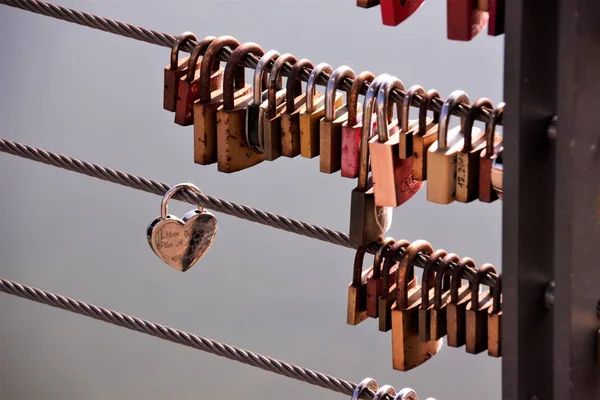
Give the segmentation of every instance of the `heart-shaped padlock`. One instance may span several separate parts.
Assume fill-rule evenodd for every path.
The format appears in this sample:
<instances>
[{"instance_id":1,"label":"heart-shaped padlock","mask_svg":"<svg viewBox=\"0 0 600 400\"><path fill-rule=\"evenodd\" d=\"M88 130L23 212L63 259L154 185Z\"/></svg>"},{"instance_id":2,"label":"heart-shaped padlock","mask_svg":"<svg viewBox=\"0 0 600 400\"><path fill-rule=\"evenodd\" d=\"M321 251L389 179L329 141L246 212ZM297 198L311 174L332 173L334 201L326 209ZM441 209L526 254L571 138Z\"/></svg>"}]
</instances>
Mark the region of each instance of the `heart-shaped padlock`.
<instances>
[{"instance_id":1,"label":"heart-shaped padlock","mask_svg":"<svg viewBox=\"0 0 600 400\"><path fill-rule=\"evenodd\" d=\"M181 219L167 213L168 209L168 200L177 192L183 189L187 189L200 194L200 190L194 185L188 183L176 184L164 194L161 204L161 215L152 221L147 228L147 239L150 246L156 255L167 264L177 270L184 272L191 268L209 249L216 235L218 228L217 220L213 215L200 206L196 209L188 212Z\"/></svg>"}]
</instances>

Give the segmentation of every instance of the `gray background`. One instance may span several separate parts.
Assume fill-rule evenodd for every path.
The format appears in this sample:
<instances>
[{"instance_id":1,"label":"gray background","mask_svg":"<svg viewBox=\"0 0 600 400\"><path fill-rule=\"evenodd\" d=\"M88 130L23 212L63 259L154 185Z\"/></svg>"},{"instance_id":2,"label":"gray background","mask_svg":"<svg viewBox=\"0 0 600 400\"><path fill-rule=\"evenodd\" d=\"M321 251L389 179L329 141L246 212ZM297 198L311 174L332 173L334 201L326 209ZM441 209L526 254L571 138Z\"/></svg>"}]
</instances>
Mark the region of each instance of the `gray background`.
<instances>
[{"instance_id":1,"label":"gray background","mask_svg":"<svg viewBox=\"0 0 600 400\"><path fill-rule=\"evenodd\" d=\"M403 373L392 370L390 335L378 332L374 319L352 328L345 323L346 294L354 251L217 214L220 226L214 246L195 268L183 275L161 263L148 248L144 228L158 213L161 198L8 155L0 155L0 276L203 335L357 382L367 375L399 388L409 386L438 400L500 398L500 361L483 354L473 357L461 349L445 348L433 359L414 371ZM190 180L209 194L341 230L347 230L350 193L356 182L318 173L318 159L282 159L233 175L218 174L215 166L201 167L192 163L192 129L175 126L172 114L162 110L162 71L168 60L168 49L0 6L0 135L7 138L173 184ZM497 102L502 99L503 39L481 35L469 44L445 40L445 1L429 0L416 15L397 28L382 27L378 8L367 10L356 8L353 1L88 1L60 0L66 6L175 34L190 29L199 36L227 34L315 61L397 75L406 83L434 87L445 96L460 87L474 99L484 95ZM343 398L338 394L129 331L9 296L1 295L1 399L115 399L281 398ZM424 238L435 246L500 266L500 203L443 206L427 203L424 190L395 213L390 236L412 240ZM169 210L180 216L191 207L174 202Z\"/></svg>"}]
</instances>

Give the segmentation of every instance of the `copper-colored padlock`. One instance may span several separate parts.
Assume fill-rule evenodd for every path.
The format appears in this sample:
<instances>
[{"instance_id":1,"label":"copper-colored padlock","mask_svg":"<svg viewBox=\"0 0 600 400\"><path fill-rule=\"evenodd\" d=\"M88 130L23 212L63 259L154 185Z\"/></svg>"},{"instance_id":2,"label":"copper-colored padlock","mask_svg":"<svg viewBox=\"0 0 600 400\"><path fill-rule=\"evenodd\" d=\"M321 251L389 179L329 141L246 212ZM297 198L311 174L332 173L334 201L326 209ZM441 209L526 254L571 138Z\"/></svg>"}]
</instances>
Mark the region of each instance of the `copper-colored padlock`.
<instances>
[{"instance_id":1,"label":"copper-colored padlock","mask_svg":"<svg viewBox=\"0 0 600 400\"><path fill-rule=\"evenodd\" d=\"M281 115L282 149L282 155L291 158L300 155L300 114L305 110L306 94L302 92L300 74L305 69L313 70L314 66L311 61L304 59L300 59L292 68L289 76L287 80L285 112ZM297 93L299 89L300 93Z\"/></svg>"},{"instance_id":2,"label":"copper-colored padlock","mask_svg":"<svg viewBox=\"0 0 600 400\"><path fill-rule=\"evenodd\" d=\"M427 118L427 113L432 100L440 98L440 94L434 88L427 92L420 106L419 113L419 123L418 130L413 135L413 178L420 181L425 181L427 178L427 156L429 147L437 140L439 125L439 113L435 112L433 118Z\"/></svg>"},{"instance_id":3,"label":"copper-colored padlock","mask_svg":"<svg viewBox=\"0 0 600 400\"><path fill-rule=\"evenodd\" d=\"M488 13L484 11L479 10L477 6L477 1L469 0L447 0L447 38L451 40L466 41L472 40L484 28L488 21Z\"/></svg>"},{"instance_id":4,"label":"copper-colored padlock","mask_svg":"<svg viewBox=\"0 0 600 400\"><path fill-rule=\"evenodd\" d=\"M493 290L493 295L492 306L489 310L488 319L488 355L494 357L502 357L502 277L500 273L497 278Z\"/></svg>"},{"instance_id":5,"label":"copper-colored padlock","mask_svg":"<svg viewBox=\"0 0 600 400\"><path fill-rule=\"evenodd\" d=\"M442 249L438 249L433 252L426 263L422 274L421 295L421 301L418 312L418 318L419 336L422 342L426 342L431 340L431 332L432 320L431 316L433 308L434 287L439 268L439 264L448 253Z\"/></svg>"},{"instance_id":6,"label":"copper-colored padlock","mask_svg":"<svg viewBox=\"0 0 600 400\"><path fill-rule=\"evenodd\" d=\"M348 118L346 122L342 125L341 140L342 147L341 154L341 177L354 178L358 177L358 168L360 156L360 141L362 130L362 116L358 112L358 98L364 84L370 84L376 77L369 71L364 71L355 78L347 100Z\"/></svg>"},{"instance_id":7,"label":"copper-colored padlock","mask_svg":"<svg viewBox=\"0 0 600 400\"><path fill-rule=\"evenodd\" d=\"M262 121L263 125L262 134L262 145L265 160L274 161L282 155L282 142L281 119L282 112L285 110L285 101L281 104L277 101L278 91L281 95L281 90L278 90L282 70L284 65L288 62L293 65L298 61L292 54L286 53L277 58L270 73L269 78L267 108ZM294 81L295 88L294 95L301 91L301 81Z\"/></svg>"},{"instance_id":8,"label":"copper-colored padlock","mask_svg":"<svg viewBox=\"0 0 600 400\"><path fill-rule=\"evenodd\" d=\"M447 309L446 307L450 300L450 290L451 280L449 272L451 263L458 263L460 259L455 253L448 253L443 259L436 273L434 292L433 307L431 310L431 315L430 340L438 340L446 336L447 330Z\"/></svg>"},{"instance_id":9,"label":"copper-colored padlock","mask_svg":"<svg viewBox=\"0 0 600 400\"><path fill-rule=\"evenodd\" d=\"M465 256L456 266L452 274L450 296L450 302L446 305L447 331L447 344L451 347L460 347L466 344L466 308L471 299L471 292L468 284L462 286L462 274L467 267L476 268L473 260Z\"/></svg>"},{"instance_id":10,"label":"copper-colored padlock","mask_svg":"<svg viewBox=\"0 0 600 400\"><path fill-rule=\"evenodd\" d=\"M505 30L505 0L489 0L488 9L489 18L488 27L488 35L492 36L496 36L504 34Z\"/></svg>"},{"instance_id":11,"label":"copper-colored padlock","mask_svg":"<svg viewBox=\"0 0 600 400\"><path fill-rule=\"evenodd\" d=\"M243 44L234 50L227 63L224 76L223 102L217 111L217 138L218 168L220 172L230 173L239 171L254 166L262 161L262 154L256 153L250 149L246 141L245 132L247 106L252 99L251 93L236 98L235 94L240 92L240 87L245 85L245 72L243 60L249 53L259 57L264 54L264 50L255 43L250 42Z\"/></svg>"},{"instance_id":12,"label":"copper-colored padlock","mask_svg":"<svg viewBox=\"0 0 600 400\"><path fill-rule=\"evenodd\" d=\"M382 278L381 292L378 301L378 327L380 332L387 332L392 328L391 311L393 302L395 301L397 288L396 286L397 270L397 265L399 257L411 243L406 240L401 240L395 242L387 253L381 272Z\"/></svg>"},{"instance_id":13,"label":"copper-colored padlock","mask_svg":"<svg viewBox=\"0 0 600 400\"><path fill-rule=\"evenodd\" d=\"M441 111L438 135L438 140L431 145L428 150L427 163L427 176L428 180L427 191L427 200L439 204L448 204L453 202L456 197L456 172L457 154L462 149L464 141L464 127L465 119L461 117L461 126L449 130L449 125L452 113L457 106L461 103L466 104L470 104L469 99L466 93L459 90L452 92L444 104Z\"/></svg>"},{"instance_id":14,"label":"copper-colored padlock","mask_svg":"<svg viewBox=\"0 0 600 400\"><path fill-rule=\"evenodd\" d=\"M456 178L456 200L460 202L467 203L477 199L479 192L479 162L481 153L485 147L485 133L478 128L473 127L476 116L481 115L481 110L485 107L490 108L494 107L489 99L483 97L477 99L472 105L465 119L463 148L457 153Z\"/></svg>"},{"instance_id":15,"label":"copper-colored padlock","mask_svg":"<svg viewBox=\"0 0 600 400\"><path fill-rule=\"evenodd\" d=\"M325 98L324 116L320 123L320 171L329 174L339 171L341 167L341 152L342 148L341 141L341 127L348 117L348 109L347 105L337 108L335 106L335 97L337 94L337 90L344 78L355 79L355 72L349 66L343 66L336 69L331 75L326 87ZM351 91L348 91L347 98L349 97Z\"/></svg>"},{"instance_id":16,"label":"copper-colored padlock","mask_svg":"<svg viewBox=\"0 0 600 400\"><path fill-rule=\"evenodd\" d=\"M492 165L498 154L503 149L503 138L496 133L496 125L503 117L504 105L501 101L491 113L490 120L486 125L486 146L481 155L480 161L479 188L479 200L486 203L490 203L498 199L497 193L492 186L491 177L492 179Z\"/></svg>"},{"instance_id":17,"label":"copper-colored padlock","mask_svg":"<svg viewBox=\"0 0 600 400\"><path fill-rule=\"evenodd\" d=\"M424 0L381 0L382 24L388 26L397 26L408 18L417 11L424 2Z\"/></svg>"},{"instance_id":18,"label":"copper-colored padlock","mask_svg":"<svg viewBox=\"0 0 600 400\"><path fill-rule=\"evenodd\" d=\"M357 0L357 6L363 8L371 8L379 5L380 4L380 0Z\"/></svg>"},{"instance_id":19,"label":"copper-colored padlock","mask_svg":"<svg viewBox=\"0 0 600 400\"><path fill-rule=\"evenodd\" d=\"M195 101L199 98L200 90L200 77L202 73L202 69L200 65L200 57L204 55L209 46L218 38L210 36L200 41L193 49L188 61L187 73L184 78L181 78L178 84L178 88L174 120L175 123L182 126L187 126L192 125L194 121L193 106ZM210 75L210 90L213 91L222 88L223 70L216 65L217 69L209 72L205 69L205 73Z\"/></svg>"},{"instance_id":20,"label":"copper-colored padlock","mask_svg":"<svg viewBox=\"0 0 600 400\"><path fill-rule=\"evenodd\" d=\"M367 319L367 277L372 274L373 267L363 270L363 263L366 250L366 246L360 246L357 250L354 261L353 272L353 278L348 288L347 324L352 325L356 325Z\"/></svg>"},{"instance_id":21,"label":"copper-colored padlock","mask_svg":"<svg viewBox=\"0 0 600 400\"><path fill-rule=\"evenodd\" d=\"M492 289L479 294L480 285L484 279L488 274L497 272L491 264L484 264L478 271L471 285L471 300L466 309L466 352L473 354L477 354L487 350L488 338L487 330L488 324L488 311L492 305Z\"/></svg>"},{"instance_id":22,"label":"copper-colored padlock","mask_svg":"<svg viewBox=\"0 0 600 400\"><path fill-rule=\"evenodd\" d=\"M399 157L402 159L407 159L413 157L413 137L419 128L419 119L415 120L410 120L410 107L415 95L426 96L425 90L419 85L414 85L408 89L402 103L402 117L399 116L401 122L399 134Z\"/></svg>"},{"instance_id":23,"label":"copper-colored padlock","mask_svg":"<svg viewBox=\"0 0 600 400\"><path fill-rule=\"evenodd\" d=\"M180 79L187 74L187 72L189 57L179 58L179 51L183 45L190 41L197 41L196 36L191 32L184 32L177 37L172 46L170 58L170 63L164 70L164 83L163 108L168 111L175 112L178 92L178 87Z\"/></svg>"},{"instance_id":24,"label":"copper-colored padlock","mask_svg":"<svg viewBox=\"0 0 600 400\"><path fill-rule=\"evenodd\" d=\"M422 288L418 285L409 290L408 279L409 270L414 269L412 265L418 255L423 254L429 256L433 251L432 245L423 240L418 240L408 246L399 264L396 283L397 289L396 303L392 309L392 335L393 369L403 371L407 371L424 363L439 351L442 345L442 340L435 341L421 342L419 335L419 322L418 309L421 301L420 294Z\"/></svg>"},{"instance_id":25,"label":"copper-colored padlock","mask_svg":"<svg viewBox=\"0 0 600 400\"><path fill-rule=\"evenodd\" d=\"M388 114L389 96L393 89L405 90L402 81L394 77L388 77L381 85L378 91L376 106L377 110L377 129L378 135L369 141L369 149L371 156L375 202L377 206L398 207L412 198L423 185L423 182L417 181L412 178L412 157L404 160L399 158L399 136L400 120L394 121L388 126ZM401 106L397 103L398 111L398 119L402 118Z\"/></svg>"},{"instance_id":26,"label":"copper-colored padlock","mask_svg":"<svg viewBox=\"0 0 600 400\"><path fill-rule=\"evenodd\" d=\"M368 244L378 239L388 230L392 223L393 209L386 207L379 207L375 205L375 201L373 189L369 182L369 149L368 142L372 133L371 124L377 90L381 81L378 76L370 85L365 97L363 115L363 128L361 136L358 185L352 192L351 197L351 203L349 237L350 241L357 246Z\"/></svg>"},{"instance_id":27,"label":"copper-colored padlock","mask_svg":"<svg viewBox=\"0 0 600 400\"><path fill-rule=\"evenodd\" d=\"M389 237L382 240L376 253L373 262L373 272L367 279L367 316L371 318L378 318L379 314L379 309L378 300L382 292L382 276L383 262L387 252L396 241L392 238Z\"/></svg>"}]
</instances>

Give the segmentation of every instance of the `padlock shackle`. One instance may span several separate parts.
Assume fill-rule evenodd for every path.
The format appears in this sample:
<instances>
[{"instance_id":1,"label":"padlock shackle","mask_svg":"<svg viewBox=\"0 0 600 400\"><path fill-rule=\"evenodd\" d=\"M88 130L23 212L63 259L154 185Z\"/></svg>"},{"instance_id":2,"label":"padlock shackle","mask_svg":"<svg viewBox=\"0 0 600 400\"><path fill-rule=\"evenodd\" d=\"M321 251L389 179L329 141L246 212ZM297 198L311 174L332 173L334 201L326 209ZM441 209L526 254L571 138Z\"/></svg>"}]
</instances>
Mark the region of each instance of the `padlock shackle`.
<instances>
[{"instance_id":1,"label":"padlock shackle","mask_svg":"<svg viewBox=\"0 0 600 400\"><path fill-rule=\"evenodd\" d=\"M492 313L497 314L502 311L502 276L500 273L497 277L496 282L492 290L493 294Z\"/></svg>"},{"instance_id":2,"label":"padlock shackle","mask_svg":"<svg viewBox=\"0 0 600 400\"><path fill-rule=\"evenodd\" d=\"M354 390L352 395L351 400L359 400L364 392L365 390L369 389L376 393L378 389L379 389L376 380L372 378L365 378L358 384Z\"/></svg>"},{"instance_id":3,"label":"padlock shackle","mask_svg":"<svg viewBox=\"0 0 600 400\"><path fill-rule=\"evenodd\" d=\"M361 246L357 248L354 260L353 271L352 286L358 287L361 284L362 272L364 260L367 248L366 246Z\"/></svg>"},{"instance_id":4,"label":"padlock shackle","mask_svg":"<svg viewBox=\"0 0 600 400\"><path fill-rule=\"evenodd\" d=\"M177 36L177 37L173 44L171 49L170 60L170 67L169 65L170 70L176 70L179 65L179 53L182 45L192 40L197 41L195 34L189 31L186 31Z\"/></svg>"},{"instance_id":5,"label":"padlock shackle","mask_svg":"<svg viewBox=\"0 0 600 400\"><path fill-rule=\"evenodd\" d=\"M424 240L416 240L407 247L400 261L398 269L396 285L396 304L398 310L404 310L408 308L409 297L408 280L409 270L414 269L413 264L416 258L419 254L423 254L429 256L434 250L431 244Z\"/></svg>"},{"instance_id":6,"label":"padlock shackle","mask_svg":"<svg viewBox=\"0 0 600 400\"><path fill-rule=\"evenodd\" d=\"M187 189L197 194L202 194L199 188L194 185L190 183L181 183L173 186L164 194L161 203L161 218L166 220L168 213L168 202L172 196L183 189ZM199 205L197 209L204 213L204 207Z\"/></svg>"},{"instance_id":7,"label":"padlock shackle","mask_svg":"<svg viewBox=\"0 0 600 400\"><path fill-rule=\"evenodd\" d=\"M424 267L422 275L421 292L421 309L428 309L430 304L429 299L429 293L432 286L436 287L435 286L436 278L439 273L440 267L442 262L444 258L448 253L442 249L438 249L431 254Z\"/></svg>"},{"instance_id":8,"label":"padlock shackle","mask_svg":"<svg viewBox=\"0 0 600 400\"><path fill-rule=\"evenodd\" d=\"M448 285L444 285L445 282L451 282L451 278L448 272L450 269L450 263L458 263L460 259L458 255L454 253L449 253L445 255L436 272L436 275L434 291L434 309L438 310L442 308L442 303L443 287Z\"/></svg>"},{"instance_id":9,"label":"padlock shackle","mask_svg":"<svg viewBox=\"0 0 600 400\"><path fill-rule=\"evenodd\" d=\"M373 274L372 279L380 279L382 274L383 262L385 258L386 253L390 250L391 246L396 242L393 238L387 237L381 243L375 254L373 264Z\"/></svg>"},{"instance_id":10,"label":"padlock shackle","mask_svg":"<svg viewBox=\"0 0 600 400\"><path fill-rule=\"evenodd\" d=\"M486 133L485 131L486 139L486 148L485 157L490 158L494 155L494 145L496 133L496 125L502 121L505 104L504 102L500 102L493 110L491 114L489 122L486 125Z\"/></svg>"},{"instance_id":11,"label":"padlock shackle","mask_svg":"<svg viewBox=\"0 0 600 400\"><path fill-rule=\"evenodd\" d=\"M396 89L404 91L405 89L403 82L396 77L390 76L382 82L378 90L376 99L377 127L378 138L380 142L385 142L389 140L389 133L388 126L393 119L392 115L394 102L390 102L390 95L393 89ZM402 104L396 102L395 105L397 110L398 118L399 120L401 118L402 110Z\"/></svg>"},{"instance_id":12,"label":"padlock shackle","mask_svg":"<svg viewBox=\"0 0 600 400\"><path fill-rule=\"evenodd\" d=\"M313 63L307 59L302 59L292 66L290 73L287 80L286 89L286 113L290 114L295 111L295 99L302 95L302 81L300 75L303 69L312 70L314 67Z\"/></svg>"},{"instance_id":13,"label":"padlock shackle","mask_svg":"<svg viewBox=\"0 0 600 400\"><path fill-rule=\"evenodd\" d=\"M213 36L207 36L200 41L194 48L191 53L188 61L187 74L185 80L190 85L194 79L196 71L197 64L200 57L204 55L210 44L215 40L217 40L217 38Z\"/></svg>"},{"instance_id":14,"label":"padlock shackle","mask_svg":"<svg viewBox=\"0 0 600 400\"><path fill-rule=\"evenodd\" d=\"M464 140L463 149L460 151L464 153L470 153L473 149L472 136L472 132L474 125L474 123L478 116L481 115L483 108L493 108L493 103L489 99L484 97L480 97L472 104L469 111L464 119Z\"/></svg>"},{"instance_id":15,"label":"padlock shackle","mask_svg":"<svg viewBox=\"0 0 600 400\"><path fill-rule=\"evenodd\" d=\"M266 70L267 65L272 61L276 60L281 54L275 50L269 50L260 58L256 66L253 77L253 97L252 104L259 106L263 101L263 92L267 90L268 84L268 76ZM283 85L281 80L279 83L279 88Z\"/></svg>"},{"instance_id":16,"label":"padlock shackle","mask_svg":"<svg viewBox=\"0 0 600 400\"><path fill-rule=\"evenodd\" d=\"M356 75L351 67L343 65L333 71L326 87L324 103L324 120L330 122L335 121L335 101L337 90L344 78L354 79ZM347 92L347 98L350 94L350 91Z\"/></svg>"},{"instance_id":17,"label":"padlock shackle","mask_svg":"<svg viewBox=\"0 0 600 400\"><path fill-rule=\"evenodd\" d=\"M260 58L264 53L263 48L257 44L252 42L248 42L241 45L234 50L227 62L224 73L223 84L223 111L233 110L235 101L234 102L235 83L240 75L240 69L243 76L245 75L245 68L242 62L245 57L250 53Z\"/></svg>"},{"instance_id":18,"label":"padlock shackle","mask_svg":"<svg viewBox=\"0 0 600 400\"><path fill-rule=\"evenodd\" d=\"M448 138L449 124L453 111L461 104L465 104L470 105L470 101L468 96L463 90L454 90L449 96L442 107L440 118L438 136L438 150L448 150ZM464 119L461 119L462 130L464 131Z\"/></svg>"},{"instance_id":19,"label":"padlock shackle","mask_svg":"<svg viewBox=\"0 0 600 400\"><path fill-rule=\"evenodd\" d=\"M277 93L281 83L282 70L287 61L288 62L293 65L297 62L297 58L293 55L289 53L285 53L276 59L269 76L268 93L268 98L266 116L268 118L273 118L277 113Z\"/></svg>"},{"instance_id":20,"label":"padlock shackle","mask_svg":"<svg viewBox=\"0 0 600 400\"><path fill-rule=\"evenodd\" d=\"M239 41L231 36L221 36L212 42L208 47L203 57L200 72L200 76L199 95L198 100L201 104L205 104L211 102L211 87L210 83L212 73L217 70L220 64L220 60L217 56L220 51L225 47L229 47L233 51L240 45ZM236 79L236 85L239 85L240 80L245 82L243 69L241 79Z\"/></svg>"},{"instance_id":21,"label":"padlock shackle","mask_svg":"<svg viewBox=\"0 0 600 400\"><path fill-rule=\"evenodd\" d=\"M450 289L451 303L457 304L459 301L459 289L462 285L462 275L464 270L468 267L476 269L475 263L472 259L468 257L463 257L460 261L456 266L452 274L451 285Z\"/></svg>"},{"instance_id":22,"label":"padlock shackle","mask_svg":"<svg viewBox=\"0 0 600 400\"><path fill-rule=\"evenodd\" d=\"M435 99L441 98L440 93L434 89L429 89L420 105L419 110L419 127L417 133L418 136L425 136L427 129L427 113L429 109L431 102ZM435 123L439 123L440 113L434 111L433 122Z\"/></svg>"},{"instance_id":23,"label":"padlock shackle","mask_svg":"<svg viewBox=\"0 0 600 400\"><path fill-rule=\"evenodd\" d=\"M350 128L358 124L358 98L362 89L363 85L368 87L371 82L375 79L375 75L369 71L363 71L355 78L349 93L347 101L348 117L347 124Z\"/></svg>"},{"instance_id":24,"label":"padlock shackle","mask_svg":"<svg viewBox=\"0 0 600 400\"><path fill-rule=\"evenodd\" d=\"M382 276L382 296L386 297L389 295L390 281L389 277L391 268L397 263L396 259L410 244L410 242L406 240L400 240L393 243L388 252L385 258L381 272Z\"/></svg>"},{"instance_id":25,"label":"padlock shackle","mask_svg":"<svg viewBox=\"0 0 600 400\"><path fill-rule=\"evenodd\" d=\"M396 393L394 387L390 385L384 385L377 390L374 397L373 396L373 400L381 400L385 399L386 395L388 395L392 398L396 396Z\"/></svg>"},{"instance_id":26,"label":"padlock shackle","mask_svg":"<svg viewBox=\"0 0 600 400\"><path fill-rule=\"evenodd\" d=\"M315 110L314 104L314 100L316 93L317 81L321 73L325 73L331 75L333 72L333 68L329 64L325 63L321 63L316 65L309 76L307 83L306 90L306 113L309 114L313 113Z\"/></svg>"},{"instance_id":27,"label":"padlock shackle","mask_svg":"<svg viewBox=\"0 0 600 400\"><path fill-rule=\"evenodd\" d=\"M398 392L394 399L395 400L419 400L417 393L412 389L410 388L404 388L399 392Z\"/></svg>"},{"instance_id":28,"label":"padlock shackle","mask_svg":"<svg viewBox=\"0 0 600 400\"><path fill-rule=\"evenodd\" d=\"M477 272L475 277L471 285L471 309L476 311L479 310L479 293L480 285L487 275L491 273L496 273L495 267L491 264L486 263L481 266Z\"/></svg>"},{"instance_id":29,"label":"padlock shackle","mask_svg":"<svg viewBox=\"0 0 600 400\"><path fill-rule=\"evenodd\" d=\"M413 100L416 95L426 96L426 91L422 86L418 85L413 85L407 90L402 103L402 112L399 116L401 129L404 133L409 131L410 109Z\"/></svg>"}]
</instances>

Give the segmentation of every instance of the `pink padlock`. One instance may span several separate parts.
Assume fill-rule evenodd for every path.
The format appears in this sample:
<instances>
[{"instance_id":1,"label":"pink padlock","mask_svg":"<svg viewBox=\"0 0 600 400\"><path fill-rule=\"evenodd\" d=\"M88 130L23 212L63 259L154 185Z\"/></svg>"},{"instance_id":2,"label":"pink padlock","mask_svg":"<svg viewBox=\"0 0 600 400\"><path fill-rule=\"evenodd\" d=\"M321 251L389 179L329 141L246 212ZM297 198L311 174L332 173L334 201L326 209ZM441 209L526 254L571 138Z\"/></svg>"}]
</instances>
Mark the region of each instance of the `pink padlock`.
<instances>
[{"instance_id":1,"label":"pink padlock","mask_svg":"<svg viewBox=\"0 0 600 400\"><path fill-rule=\"evenodd\" d=\"M382 15L382 21L384 25L391 26L396 26L398 25L407 19L414 13L415 13L424 2L424 0L381 0L380 4Z\"/></svg>"}]
</instances>

